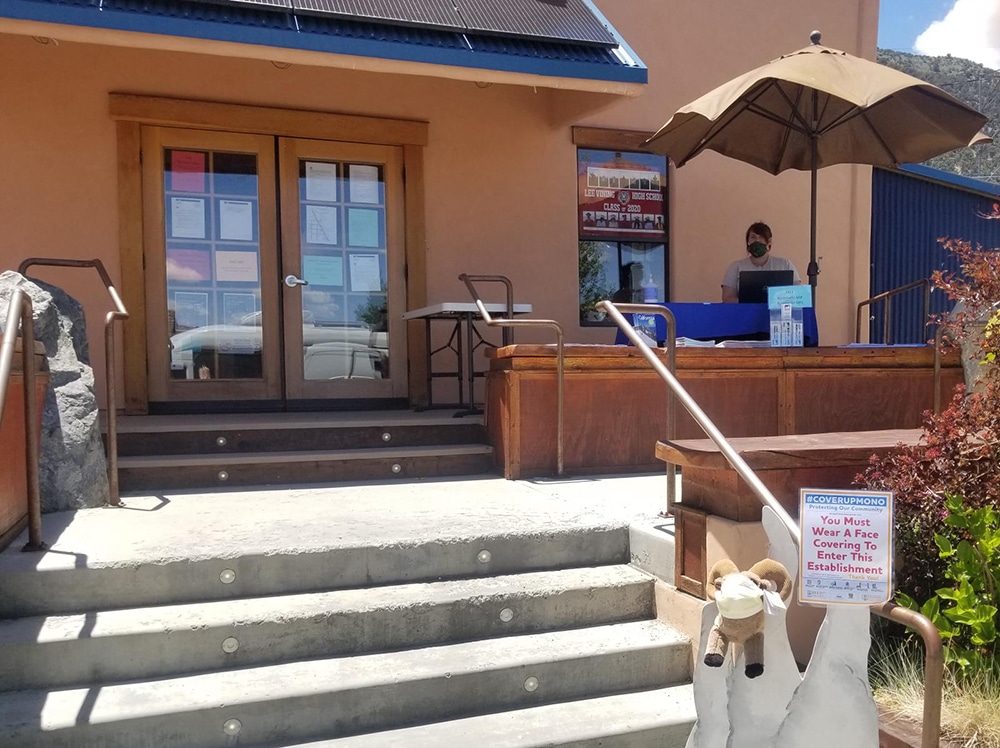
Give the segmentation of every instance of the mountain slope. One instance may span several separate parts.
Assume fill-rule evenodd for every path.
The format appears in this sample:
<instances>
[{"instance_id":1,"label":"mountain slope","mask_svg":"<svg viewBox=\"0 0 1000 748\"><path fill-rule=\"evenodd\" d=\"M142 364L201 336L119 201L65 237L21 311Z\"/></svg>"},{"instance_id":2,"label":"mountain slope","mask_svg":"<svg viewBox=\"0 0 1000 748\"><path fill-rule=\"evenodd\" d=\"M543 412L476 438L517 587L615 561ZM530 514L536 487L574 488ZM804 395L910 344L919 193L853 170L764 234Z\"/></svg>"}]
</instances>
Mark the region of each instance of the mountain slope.
<instances>
[{"instance_id":1,"label":"mountain slope","mask_svg":"<svg viewBox=\"0 0 1000 748\"><path fill-rule=\"evenodd\" d=\"M1000 141L1000 72L966 59L949 56L939 57L918 55L892 50L878 49L877 62L937 86L986 115L990 119L983 131ZM1000 183L1000 142L953 151L925 162L929 166L962 175Z\"/></svg>"}]
</instances>

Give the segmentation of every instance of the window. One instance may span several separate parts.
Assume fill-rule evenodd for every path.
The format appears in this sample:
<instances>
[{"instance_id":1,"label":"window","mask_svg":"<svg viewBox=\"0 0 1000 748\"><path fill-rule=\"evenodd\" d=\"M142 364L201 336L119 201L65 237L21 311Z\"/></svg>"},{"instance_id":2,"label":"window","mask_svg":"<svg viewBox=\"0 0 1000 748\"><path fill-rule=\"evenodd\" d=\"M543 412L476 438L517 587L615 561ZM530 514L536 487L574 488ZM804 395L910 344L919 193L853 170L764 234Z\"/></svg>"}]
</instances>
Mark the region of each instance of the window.
<instances>
[{"instance_id":1,"label":"window","mask_svg":"<svg viewBox=\"0 0 1000 748\"><path fill-rule=\"evenodd\" d=\"M580 323L585 326L606 324L603 313L595 309L596 302L606 299L621 302L668 301L666 181L666 157L638 152L578 148L578 225L579 245Z\"/></svg>"}]
</instances>

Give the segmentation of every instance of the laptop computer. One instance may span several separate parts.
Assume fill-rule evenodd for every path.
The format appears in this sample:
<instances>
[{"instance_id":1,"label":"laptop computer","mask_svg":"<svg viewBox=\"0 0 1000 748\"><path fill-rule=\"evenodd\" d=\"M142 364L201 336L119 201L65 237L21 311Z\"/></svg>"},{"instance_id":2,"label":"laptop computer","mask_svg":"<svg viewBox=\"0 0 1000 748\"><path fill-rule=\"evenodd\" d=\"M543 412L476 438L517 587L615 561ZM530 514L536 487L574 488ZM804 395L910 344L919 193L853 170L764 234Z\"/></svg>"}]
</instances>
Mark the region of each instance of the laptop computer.
<instances>
[{"instance_id":1,"label":"laptop computer","mask_svg":"<svg viewBox=\"0 0 1000 748\"><path fill-rule=\"evenodd\" d=\"M757 271L743 271L738 274L738 303L767 303L768 299L767 289L770 287L794 285L794 272L790 270L761 270Z\"/></svg>"}]
</instances>

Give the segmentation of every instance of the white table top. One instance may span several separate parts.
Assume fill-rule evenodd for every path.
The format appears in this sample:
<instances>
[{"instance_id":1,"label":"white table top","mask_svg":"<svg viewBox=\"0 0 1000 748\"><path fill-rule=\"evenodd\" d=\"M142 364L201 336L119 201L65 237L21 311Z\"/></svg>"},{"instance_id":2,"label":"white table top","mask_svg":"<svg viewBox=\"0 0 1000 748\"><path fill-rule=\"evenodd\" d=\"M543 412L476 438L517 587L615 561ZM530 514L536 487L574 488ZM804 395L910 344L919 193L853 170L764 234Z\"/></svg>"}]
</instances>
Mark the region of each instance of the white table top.
<instances>
[{"instance_id":1,"label":"white table top","mask_svg":"<svg viewBox=\"0 0 1000 748\"><path fill-rule=\"evenodd\" d=\"M478 308L474 301L466 302L444 302L414 310L409 311L403 314L403 319L415 319L441 317L454 317L471 313L478 313ZM507 309L506 303L495 303L491 302L483 304L489 313L505 313ZM514 314L523 314L532 312L532 304L515 303L513 309Z\"/></svg>"}]
</instances>

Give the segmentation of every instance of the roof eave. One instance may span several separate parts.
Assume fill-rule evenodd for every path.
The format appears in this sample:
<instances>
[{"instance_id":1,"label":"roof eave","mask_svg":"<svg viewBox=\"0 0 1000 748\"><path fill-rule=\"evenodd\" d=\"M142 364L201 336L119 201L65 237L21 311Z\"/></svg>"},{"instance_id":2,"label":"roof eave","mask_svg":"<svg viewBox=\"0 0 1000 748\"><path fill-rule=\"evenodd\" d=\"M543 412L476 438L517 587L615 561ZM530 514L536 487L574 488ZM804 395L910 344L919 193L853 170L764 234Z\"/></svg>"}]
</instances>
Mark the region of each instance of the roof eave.
<instances>
[{"instance_id":1,"label":"roof eave","mask_svg":"<svg viewBox=\"0 0 1000 748\"><path fill-rule=\"evenodd\" d=\"M930 167L923 164L900 164L896 170L905 173L939 183L971 192L996 197L1000 196L1000 185L971 177Z\"/></svg>"},{"instance_id":2,"label":"roof eave","mask_svg":"<svg viewBox=\"0 0 1000 748\"><path fill-rule=\"evenodd\" d=\"M297 64L498 83L607 93L630 96L639 95L647 81L647 68L632 54L633 65L612 65L577 61L535 58L489 52L416 45L391 41L339 37L284 29L219 23L197 19L151 16L85 6L40 3L27 0L5 0L0 9L0 31L88 43L282 61Z\"/></svg>"}]
</instances>

